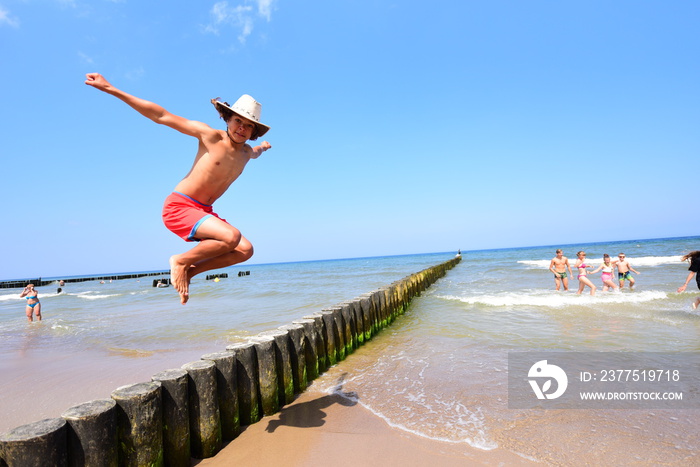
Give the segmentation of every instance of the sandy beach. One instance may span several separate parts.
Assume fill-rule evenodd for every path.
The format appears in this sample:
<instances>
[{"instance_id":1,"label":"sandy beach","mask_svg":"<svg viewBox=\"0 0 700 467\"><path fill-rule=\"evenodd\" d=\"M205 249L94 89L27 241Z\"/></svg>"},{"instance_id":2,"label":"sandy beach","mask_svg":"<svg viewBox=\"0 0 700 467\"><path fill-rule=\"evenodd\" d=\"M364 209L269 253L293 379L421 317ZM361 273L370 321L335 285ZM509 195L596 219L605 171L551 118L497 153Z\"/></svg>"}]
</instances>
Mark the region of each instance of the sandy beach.
<instances>
[{"instance_id":1,"label":"sandy beach","mask_svg":"<svg viewBox=\"0 0 700 467\"><path fill-rule=\"evenodd\" d=\"M411 466L516 465L557 465L561 466L588 465L697 465L697 455L693 440L698 424L693 411L661 410L516 410L511 421L491 430L490 435L498 444L492 449L478 449L465 440L447 441L414 433L404 427L394 426L365 406L373 397L372 390L350 376L368 363L360 350L323 375L293 402L279 412L245 428L237 438L230 442L213 458L194 461L194 465L209 466L243 465L276 466L282 461L291 466L332 465L347 466L359 464L370 466L403 465ZM453 434L459 430L458 423L442 426L443 434ZM493 403L492 398L482 394L479 398L484 406Z\"/></svg>"},{"instance_id":2,"label":"sandy beach","mask_svg":"<svg viewBox=\"0 0 700 467\"><path fill-rule=\"evenodd\" d=\"M501 449L485 451L472 448L463 443L457 444L427 439L392 427L385 421L359 404L338 394L325 394L311 388L279 413L264 418L257 423L249 426L234 440L228 443L215 457L194 462L194 465L205 467L240 465L245 466L278 466L281 462L288 466L332 465L339 466L384 466L388 465L419 466L430 465L434 467L473 465L533 465L537 463Z\"/></svg>"}]
</instances>

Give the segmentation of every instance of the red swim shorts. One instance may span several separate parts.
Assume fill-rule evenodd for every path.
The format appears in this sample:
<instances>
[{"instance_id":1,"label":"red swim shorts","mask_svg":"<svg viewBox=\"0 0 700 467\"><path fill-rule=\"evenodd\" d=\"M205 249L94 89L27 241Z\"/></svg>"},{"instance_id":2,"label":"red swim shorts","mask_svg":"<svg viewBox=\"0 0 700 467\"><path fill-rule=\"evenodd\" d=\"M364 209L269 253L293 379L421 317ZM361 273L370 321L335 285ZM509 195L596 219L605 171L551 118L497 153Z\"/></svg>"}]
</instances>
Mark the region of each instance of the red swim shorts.
<instances>
[{"instance_id":1,"label":"red swim shorts","mask_svg":"<svg viewBox=\"0 0 700 467\"><path fill-rule=\"evenodd\" d=\"M165 226L171 231L180 237L187 241L200 241L201 239L195 237L196 232L201 223L212 216L226 222L226 220L221 218L213 211L213 206L203 204L188 196L177 192L172 192L166 199L163 207L162 216Z\"/></svg>"}]
</instances>

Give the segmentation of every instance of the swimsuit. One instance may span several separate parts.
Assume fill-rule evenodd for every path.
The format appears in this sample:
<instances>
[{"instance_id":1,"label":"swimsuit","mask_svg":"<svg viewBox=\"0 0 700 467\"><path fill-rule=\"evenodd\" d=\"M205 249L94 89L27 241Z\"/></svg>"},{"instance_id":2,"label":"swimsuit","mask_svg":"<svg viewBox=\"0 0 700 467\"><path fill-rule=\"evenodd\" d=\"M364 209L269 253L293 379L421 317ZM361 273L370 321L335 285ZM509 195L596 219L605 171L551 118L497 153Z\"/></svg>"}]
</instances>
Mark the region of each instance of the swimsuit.
<instances>
[{"instance_id":1,"label":"swimsuit","mask_svg":"<svg viewBox=\"0 0 700 467\"><path fill-rule=\"evenodd\" d=\"M166 199L163 207L162 216L165 226L171 231L182 238L187 241L201 241L201 238L194 237L199 226L207 219L211 217L215 217L225 222L227 221L213 212L213 207L210 205L206 205L184 194L177 192L172 192Z\"/></svg>"},{"instance_id":2,"label":"swimsuit","mask_svg":"<svg viewBox=\"0 0 700 467\"><path fill-rule=\"evenodd\" d=\"M612 280L612 270L613 270L612 266L603 266L602 271L601 278L603 283L608 280Z\"/></svg>"},{"instance_id":3,"label":"swimsuit","mask_svg":"<svg viewBox=\"0 0 700 467\"><path fill-rule=\"evenodd\" d=\"M554 277L564 279L562 278L567 278L567 273L565 272L555 272L555 273Z\"/></svg>"},{"instance_id":4,"label":"swimsuit","mask_svg":"<svg viewBox=\"0 0 700 467\"><path fill-rule=\"evenodd\" d=\"M576 267L578 268L580 273L578 274L577 278L588 275L587 274L585 269L589 266L584 263ZM581 274L581 269L583 269L582 273Z\"/></svg>"},{"instance_id":5,"label":"swimsuit","mask_svg":"<svg viewBox=\"0 0 700 467\"><path fill-rule=\"evenodd\" d=\"M628 271L623 273L618 273L618 278L620 281L627 280L631 280L630 272Z\"/></svg>"},{"instance_id":6,"label":"swimsuit","mask_svg":"<svg viewBox=\"0 0 700 467\"><path fill-rule=\"evenodd\" d=\"M35 303L27 303L27 306L31 307L29 308L34 308L36 305L40 303L38 300L38 296L34 295L36 296L27 296L24 298L28 300L33 299L37 299L37 302Z\"/></svg>"}]
</instances>

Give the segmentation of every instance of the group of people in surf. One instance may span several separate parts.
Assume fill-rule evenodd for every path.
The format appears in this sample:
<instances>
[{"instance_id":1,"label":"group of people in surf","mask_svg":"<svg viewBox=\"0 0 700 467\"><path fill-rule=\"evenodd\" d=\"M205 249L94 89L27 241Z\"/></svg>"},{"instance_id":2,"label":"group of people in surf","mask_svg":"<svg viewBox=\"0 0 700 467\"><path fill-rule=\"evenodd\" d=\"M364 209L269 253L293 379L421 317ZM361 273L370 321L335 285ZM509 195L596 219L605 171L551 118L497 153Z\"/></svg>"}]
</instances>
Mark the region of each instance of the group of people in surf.
<instances>
[{"instance_id":1,"label":"group of people in surf","mask_svg":"<svg viewBox=\"0 0 700 467\"><path fill-rule=\"evenodd\" d=\"M635 280L631 273L640 274L631 265L623 252L619 254L617 260L612 260L608 254L603 254L603 262L598 267L594 269L592 264L586 262L586 255L585 251L578 251L574 268L578 270L577 278L579 282L579 286L577 294L581 294L586 287L589 287L591 295L595 295L597 288L587 276L602 271L601 276L604 291L612 290L616 291L624 287L625 281L629 281L629 287L634 288ZM561 249L557 249L555 257L551 260L549 269L554 275L556 290L559 291L562 287L568 291L568 275L573 276L572 268L567 257L564 256ZM616 268L618 272L617 283L613 280L613 273Z\"/></svg>"},{"instance_id":2,"label":"group of people in surf","mask_svg":"<svg viewBox=\"0 0 700 467\"><path fill-rule=\"evenodd\" d=\"M625 253L619 253L617 260L612 260L608 254L603 254L603 262L595 269L591 263L587 263L585 251L579 251L573 268L578 270L577 278L579 283L577 294L581 294L587 286L590 290L590 295L595 295L597 288L591 281L588 276L600 271L604 291L612 290L617 291L624 287L627 280L630 288L634 288L635 280L631 273L641 274L634 269L626 258ZM568 275L573 276L572 268L567 257L564 256L561 249L557 249L555 257L551 260L549 269L554 275L556 291L560 291L561 287L568 291ZM680 259L690 263L689 272L684 285L678 288L676 292L684 292L689 282L695 277L699 290L700 288L700 266L700 251L692 251ZM700 305L700 297L696 297L692 305L694 310ZM617 268L617 284L614 278L614 272Z\"/></svg>"}]
</instances>

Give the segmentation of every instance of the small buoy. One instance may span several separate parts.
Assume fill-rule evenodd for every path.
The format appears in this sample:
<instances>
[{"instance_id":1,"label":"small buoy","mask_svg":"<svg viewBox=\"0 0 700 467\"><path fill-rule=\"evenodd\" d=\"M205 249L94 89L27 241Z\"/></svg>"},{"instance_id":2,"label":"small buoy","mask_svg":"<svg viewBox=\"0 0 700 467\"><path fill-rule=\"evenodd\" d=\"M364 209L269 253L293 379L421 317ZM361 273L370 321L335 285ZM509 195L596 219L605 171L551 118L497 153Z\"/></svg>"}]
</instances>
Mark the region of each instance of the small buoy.
<instances>
[{"instance_id":1,"label":"small buoy","mask_svg":"<svg viewBox=\"0 0 700 467\"><path fill-rule=\"evenodd\" d=\"M214 279L214 282L219 282L220 281L219 277L218 277Z\"/></svg>"}]
</instances>

